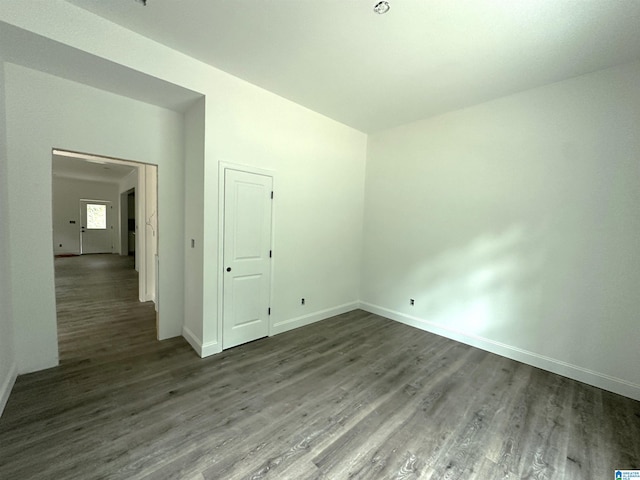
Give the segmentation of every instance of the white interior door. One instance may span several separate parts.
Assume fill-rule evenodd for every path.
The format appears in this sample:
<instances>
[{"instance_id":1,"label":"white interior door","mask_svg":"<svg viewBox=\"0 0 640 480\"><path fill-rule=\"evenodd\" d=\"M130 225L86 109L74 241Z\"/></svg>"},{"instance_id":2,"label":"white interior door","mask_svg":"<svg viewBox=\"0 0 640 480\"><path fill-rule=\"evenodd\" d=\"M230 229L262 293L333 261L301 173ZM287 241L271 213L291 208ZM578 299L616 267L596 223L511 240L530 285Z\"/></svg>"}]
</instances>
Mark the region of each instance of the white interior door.
<instances>
[{"instance_id":1,"label":"white interior door","mask_svg":"<svg viewBox=\"0 0 640 480\"><path fill-rule=\"evenodd\" d=\"M224 247L223 314L223 348L228 348L260 338L268 335L271 271L271 247L272 177L230 169L224 169Z\"/></svg>"},{"instance_id":2,"label":"white interior door","mask_svg":"<svg viewBox=\"0 0 640 480\"><path fill-rule=\"evenodd\" d=\"M113 253L113 241L112 237L113 229L111 202L106 201L80 200L81 220L80 246L82 254L109 253Z\"/></svg>"}]
</instances>

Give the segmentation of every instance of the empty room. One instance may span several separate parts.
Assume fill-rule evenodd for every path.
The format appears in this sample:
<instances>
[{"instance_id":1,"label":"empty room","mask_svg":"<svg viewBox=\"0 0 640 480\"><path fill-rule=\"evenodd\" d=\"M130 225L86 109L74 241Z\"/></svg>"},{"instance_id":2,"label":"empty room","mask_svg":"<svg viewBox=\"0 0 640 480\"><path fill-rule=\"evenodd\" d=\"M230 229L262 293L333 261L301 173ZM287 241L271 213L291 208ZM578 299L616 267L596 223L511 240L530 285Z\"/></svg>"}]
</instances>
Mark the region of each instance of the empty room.
<instances>
[{"instance_id":1,"label":"empty room","mask_svg":"<svg viewBox=\"0 0 640 480\"><path fill-rule=\"evenodd\" d=\"M0 13L0 479L571 479L638 478L640 465L640 2L633 0L463 0L311 1L201 0L1 0Z\"/></svg>"}]
</instances>

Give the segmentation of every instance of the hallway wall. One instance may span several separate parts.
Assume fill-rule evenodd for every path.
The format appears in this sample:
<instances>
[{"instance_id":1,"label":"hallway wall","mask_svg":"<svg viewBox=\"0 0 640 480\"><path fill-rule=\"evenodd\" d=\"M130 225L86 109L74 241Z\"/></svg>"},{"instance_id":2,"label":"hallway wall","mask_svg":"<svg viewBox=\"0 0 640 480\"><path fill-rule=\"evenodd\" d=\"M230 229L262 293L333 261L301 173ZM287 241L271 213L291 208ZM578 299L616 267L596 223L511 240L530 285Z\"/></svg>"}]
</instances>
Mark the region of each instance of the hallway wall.
<instances>
[{"instance_id":1,"label":"hallway wall","mask_svg":"<svg viewBox=\"0 0 640 480\"><path fill-rule=\"evenodd\" d=\"M120 246L120 234L118 185L114 183L88 181L54 176L52 185L53 203L53 248L54 254L80 254L80 230L83 220L80 216L80 199L102 200L111 202L112 210L110 214L113 227L111 232L114 248L113 252L118 253Z\"/></svg>"},{"instance_id":2,"label":"hallway wall","mask_svg":"<svg viewBox=\"0 0 640 480\"><path fill-rule=\"evenodd\" d=\"M8 202L9 196L9 190L8 167L6 145L5 98L4 80L5 70L0 58L0 415L1 415L16 378L17 372L16 356L14 342L14 320L12 304L12 286L10 269L11 248L9 232L10 231Z\"/></svg>"}]
</instances>

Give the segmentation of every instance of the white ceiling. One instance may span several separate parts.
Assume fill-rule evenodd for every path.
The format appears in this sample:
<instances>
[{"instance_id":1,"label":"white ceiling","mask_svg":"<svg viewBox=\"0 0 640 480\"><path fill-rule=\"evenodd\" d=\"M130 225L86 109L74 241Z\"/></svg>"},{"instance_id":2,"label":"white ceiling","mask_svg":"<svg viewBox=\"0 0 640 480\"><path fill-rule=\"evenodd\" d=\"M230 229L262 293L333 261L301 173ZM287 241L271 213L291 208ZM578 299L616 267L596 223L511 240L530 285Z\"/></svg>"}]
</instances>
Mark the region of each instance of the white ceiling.
<instances>
[{"instance_id":1,"label":"white ceiling","mask_svg":"<svg viewBox=\"0 0 640 480\"><path fill-rule=\"evenodd\" d=\"M111 183L117 183L138 168L133 165L128 165L118 161L109 159L84 155L75 155L69 156L65 154L58 154L54 153L52 163L52 173L54 177L61 177L92 181Z\"/></svg>"},{"instance_id":2,"label":"white ceiling","mask_svg":"<svg viewBox=\"0 0 640 480\"><path fill-rule=\"evenodd\" d=\"M146 8L133 0L66 0L73 4L346 124L366 132L376 131L640 58L640 0L389 0L392 9L384 16L371 11L376 0L148 0Z\"/></svg>"}]
</instances>

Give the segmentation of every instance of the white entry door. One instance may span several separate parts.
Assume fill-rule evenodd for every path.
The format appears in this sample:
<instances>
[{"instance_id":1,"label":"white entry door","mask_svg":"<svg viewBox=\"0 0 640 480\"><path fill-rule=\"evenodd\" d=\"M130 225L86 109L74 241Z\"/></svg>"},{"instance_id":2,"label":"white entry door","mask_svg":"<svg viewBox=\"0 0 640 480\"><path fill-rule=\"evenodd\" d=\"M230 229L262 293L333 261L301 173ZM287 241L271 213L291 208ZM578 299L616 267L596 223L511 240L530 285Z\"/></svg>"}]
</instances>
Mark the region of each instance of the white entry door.
<instances>
[{"instance_id":1,"label":"white entry door","mask_svg":"<svg viewBox=\"0 0 640 480\"><path fill-rule=\"evenodd\" d=\"M112 224L112 213L111 202L105 201L80 200L81 221L80 244L81 254L109 253L113 253Z\"/></svg>"},{"instance_id":2,"label":"white entry door","mask_svg":"<svg viewBox=\"0 0 640 480\"><path fill-rule=\"evenodd\" d=\"M224 169L224 237L223 325L223 348L228 348L267 336L269 332L269 315L271 268L271 247L272 177L230 169Z\"/></svg>"}]
</instances>

